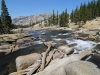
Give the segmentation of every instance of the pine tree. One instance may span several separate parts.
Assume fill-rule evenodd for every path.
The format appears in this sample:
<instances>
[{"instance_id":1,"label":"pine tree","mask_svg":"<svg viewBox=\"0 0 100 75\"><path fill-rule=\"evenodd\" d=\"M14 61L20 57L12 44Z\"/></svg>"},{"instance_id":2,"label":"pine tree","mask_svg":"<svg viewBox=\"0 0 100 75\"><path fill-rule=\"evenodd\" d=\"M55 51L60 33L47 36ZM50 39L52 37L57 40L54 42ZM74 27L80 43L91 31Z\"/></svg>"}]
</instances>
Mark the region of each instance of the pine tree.
<instances>
[{"instance_id":1,"label":"pine tree","mask_svg":"<svg viewBox=\"0 0 100 75\"><path fill-rule=\"evenodd\" d=\"M53 22L52 20L54 26L55 22L55 14L53 9L53 13L52 17L53 19L52 18Z\"/></svg>"},{"instance_id":2,"label":"pine tree","mask_svg":"<svg viewBox=\"0 0 100 75\"><path fill-rule=\"evenodd\" d=\"M58 23L59 17L58 14L58 10L57 12L57 25Z\"/></svg>"},{"instance_id":3,"label":"pine tree","mask_svg":"<svg viewBox=\"0 0 100 75\"><path fill-rule=\"evenodd\" d=\"M75 21L74 20L74 13L73 9L70 16L71 22Z\"/></svg>"},{"instance_id":4,"label":"pine tree","mask_svg":"<svg viewBox=\"0 0 100 75\"><path fill-rule=\"evenodd\" d=\"M10 15L9 17L9 13L4 0L2 0L1 5L1 19L3 28L6 30L6 33L9 33L11 28L12 28L12 21Z\"/></svg>"},{"instance_id":5,"label":"pine tree","mask_svg":"<svg viewBox=\"0 0 100 75\"><path fill-rule=\"evenodd\" d=\"M76 10L75 8L74 13L72 10L70 18L72 21L72 22L76 22L75 23L83 21L85 24L87 20L91 20L97 18L95 17L100 17L100 0L93 0L90 2L87 3L89 4L84 3L83 5L81 2L80 8L79 10L76 6Z\"/></svg>"},{"instance_id":6,"label":"pine tree","mask_svg":"<svg viewBox=\"0 0 100 75\"><path fill-rule=\"evenodd\" d=\"M65 14L65 23L68 28L69 26L68 27L69 18L69 14L67 13L67 9L66 7Z\"/></svg>"},{"instance_id":7,"label":"pine tree","mask_svg":"<svg viewBox=\"0 0 100 75\"><path fill-rule=\"evenodd\" d=\"M66 7L65 14L65 22L68 23L68 20L69 16L67 12L67 8Z\"/></svg>"},{"instance_id":8,"label":"pine tree","mask_svg":"<svg viewBox=\"0 0 100 75\"><path fill-rule=\"evenodd\" d=\"M100 0L98 0L97 3L96 8L97 6L98 16L99 18L100 16Z\"/></svg>"},{"instance_id":9,"label":"pine tree","mask_svg":"<svg viewBox=\"0 0 100 75\"><path fill-rule=\"evenodd\" d=\"M64 10L60 16L60 27L66 26L65 25L64 22L65 24L64 19L64 13L65 15Z\"/></svg>"},{"instance_id":10,"label":"pine tree","mask_svg":"<svg viewBox=\"0 0 100 75\"><path fill-rule=\"evenodd\" d=\"M67 10L63 11L60 15L60 26L63 27L68 27L68 20L69 16L67 12Z\"/></svg>"},{"instance_id":11,"label":"pine tree","mask_svg":"<svg viewBox=\"0 0 100 75\"><path fill-rule=\"evenodd\" d=\"M2 28L2 24L1 17L0 18L0 28Z\"/></svg>"},{"instance_id":12,"label":"pine tree","mask_svg":"<svg viewBox=\"0 0 100 75\"><path fill-rule=\"evenodd\" d=\"M2 30L2 25L1 16L0 18L0 34L2 34L1 28Z\"/></svg>"}]
</instances>

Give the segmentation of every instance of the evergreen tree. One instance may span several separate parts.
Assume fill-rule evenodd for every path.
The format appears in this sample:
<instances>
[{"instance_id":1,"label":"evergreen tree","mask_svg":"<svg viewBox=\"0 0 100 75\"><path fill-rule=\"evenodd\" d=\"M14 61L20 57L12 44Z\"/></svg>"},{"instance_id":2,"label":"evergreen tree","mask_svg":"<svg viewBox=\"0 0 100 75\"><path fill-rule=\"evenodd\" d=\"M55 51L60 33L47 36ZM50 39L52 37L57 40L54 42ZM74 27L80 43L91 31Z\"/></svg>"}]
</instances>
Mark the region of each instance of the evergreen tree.
<instances>
[{"instance_id":1,"label":"evergreen tree","mask_svg":"<svg viewBox=\"0 0 100 75\"><path fill-rule=\"evenodd\" d=\"M97 11L98 15L96 16L100 17L100 0L98 0L97 3L96 8L97 6L97 9L98 13Z\"/></svg>"},{"instance_id":2,"label":"evergreen tree","mask_svg":"<svg viewBox=\"0 0 100 75\"><path fill-rule=\"evenodd\" d=\"M75 21L74 20L74 13L73 9L70 16L71 22Z\"/></svg>"},{"instance_id":3,"label":"evergreen tree","mask_svg":"<svg viewBox=\"0 0 100 75\"><path fill-rule=\"evenodd\" d=\"M52 14L53 22L52 20L54 26L55 22L55 14L53 9L53 16Z\"/></svg>"},{"instance_id":4,"label":"evergreen tree","mask_svg":"<svg viewBox=\"0 0 100 75\"><path fill-rule=\"evenodd\" d=\"M3 34L4 32L2 24L1 17L0 18L0 34Z\"/></svg>"},{"instance_id":5,"label":"evergreen tree","mask_svg":"<svg viewBox=\"0 0 100 75\"><path fill-rule=\"evenodd\" d=\"M67 8L66 7L65 14L65 22L68 23L69 15L67 12Z\"/></svg>"},{"instance_id":6,"label":"evergreen tree","mask_svg":"<svg viewBox=\"0 0 100 75\"><path fill-rule=\"evenodd\" d=\"M2 28L2 24L1 17L0 18L0 28Z\"/></svg>"},{"instance_id":7,"label":"evergreen tree","mask_svg":"<svg viewBox=\"0 0 100 75\"><path fill-rule=\"evenodd\" d=\"M2 0L1 5L1 19L3 28L6 30L6 33L9 33L11 28L12 28L12 21L10 15L9 17L8 9L7 8L4 0Z\"/></svg>"},{"instance_id":8,"label":"evergreen tree","mask_svg":"<svg viewBox=\"0 0 100 75\"><path fill-rule=\"evenodd\" d=\"M60 27L64 27L65 26L64 15L64 10L60 16Z\"/></svg>"},{"instance_id":9,"label":"evergreen tree","mask_svg":"<svg viewBox=\"0 0 100 75\"><path fill-rule=\"evenodd\" d=\"M67 10L63 11L60 15L60 26L63 27L68 27L68 24L69 16L67 12Z\"/></svg>"},{"instance_id":10,"label":"evergreen tree","mask_svg":"<svg viewBox=\"0 0 100 75\"><path fill-rule=\"evenodd\" d=\"M76 23L80 20L80 16L79 13L80 15L79 11L78 7L77 7L74 12L74 20L72 20Z\"/></svg>"},{"instance_id":11,"label":"evergreen tree","mask_svg":"<svg viewBox=\"0 0 100 75\"><path fill-rule=\"evenodd\" d=\"M69 15L67 11L67 9L66 7L65 14L65 23L68 28L69 26L68 25L69 19Z\"/></svg>"},{"instance_id":12,"label":"evergreen tree","mask_svg":"<svg viewBox=\"0 0 100 75\"><path fill-rule=\"evenodd\" d=\"M100 17L100 0L93 0L90 2L87 3L89 4L84 3L84 4L81 3L79 10L77 6L76 9L72 11L70 17L71 21L76 23L79 22L83 21L85 24L87 20L91 20L97 17Z\"/></svg>"},{"instance_id":13,"label":"evergreen tree","mask_svg":"<svg viewBox=\"0 0 100 75\"><path fill-rule=\"evenodd\" d=\"M59 20L58 10L57 13L57 25Z\"/></svg>"}]
</instances>

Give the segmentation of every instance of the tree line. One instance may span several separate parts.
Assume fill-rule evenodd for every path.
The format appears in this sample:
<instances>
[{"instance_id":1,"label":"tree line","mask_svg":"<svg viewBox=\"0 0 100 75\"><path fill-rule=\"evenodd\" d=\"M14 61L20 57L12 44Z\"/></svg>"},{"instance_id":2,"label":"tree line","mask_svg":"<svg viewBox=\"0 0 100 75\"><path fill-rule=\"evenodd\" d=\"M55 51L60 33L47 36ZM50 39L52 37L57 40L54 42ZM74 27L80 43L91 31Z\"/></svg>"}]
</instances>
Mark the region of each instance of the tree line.
<instances>
[{"instance_id":1,"label":"tree line","mask_svg":"<svg viewBox=\"0 0 100 75\"><path fill-rule=\"evenodd\" d=\"M92 1L87 3L86 5L85 1L83 4L82 2L79 8L78 5L74 11L73 9L70 15L70 18L72 22L76 23L80 23L81 22L86 23L87 20L91 20L97 17L100 17L100 0L92 0ZM7 6L6 8L5 0L2 0L1 3L1 8L0 23L0 34L10 33L10 31L11 29L21 27L21 28L28 27L28 25L27 26L17 25L12 24L12 20L10 15L9 14ZM56 14L54 10L53 11L52 16L50 17L46 20L44 20L46 24L46 26L60 25L58 26L63 27L68 27L69 25L68 26L69 19L69 15L67 11L67 9L65 9L60 15L57 10ZM30 26L34 26L34 24L30 24L32 25L29 25Z\"/></svg>"},{"instance_id":2,"label":"tree line","mask_svg":"<svg viewBox=\"0 0 100 75\"><path fill-rule=\"evenodd\" d=\"M10 33L11 29L15 28L19 28L19 27L23 28L31 26L34 26L34 24L28 25L23 25L25 26L20 25L16 25L12 24L12 20L10 14L9 16L8 8L6 6L5 0L2 0L1 3L1 9L0 22L0 34L3 34ZM60 14L59 15L57 10L57 12L56 15L53 9L53 13L51 17L49 18L47 18L49 19L44 21L48 24L45 25L48 26L52 25L50 26L54 25L58 25L62 27L68 26L69 13L68 15L67 10L67 9L64 11Z\"/></svg>"},{"instance_id":3,"label":"tree line","mask_svg":"<svg viewBox=\"0 0 100 75\"><path fill-rule=\"evenodd\" d=\"M70 17L71 21L76 23L84 21L82 22L86 23L87 20L91 20L97 18L95 17L100 17L100 0L92 0L92 1L87 3L86 5L85 1L82 5L82 2L79 8L78 5L75 10L72 10Z\"/></svg>"},{"instance_id":4,"label":"tree line","mask_svg":"<svg viewBox=\"0 0 100 75\"><path fill-rule=\"evenodd\" d=\"M60 14L59 15L57 10L57 12L56 15L53 9L53 14L52 15L48 20L48 26L50 26L51 24L51 26L55 25L59 25L61 27L68 27L69 14L68 13L66 8L65 11L64 11Z\"/></svg>"}]
</instances>

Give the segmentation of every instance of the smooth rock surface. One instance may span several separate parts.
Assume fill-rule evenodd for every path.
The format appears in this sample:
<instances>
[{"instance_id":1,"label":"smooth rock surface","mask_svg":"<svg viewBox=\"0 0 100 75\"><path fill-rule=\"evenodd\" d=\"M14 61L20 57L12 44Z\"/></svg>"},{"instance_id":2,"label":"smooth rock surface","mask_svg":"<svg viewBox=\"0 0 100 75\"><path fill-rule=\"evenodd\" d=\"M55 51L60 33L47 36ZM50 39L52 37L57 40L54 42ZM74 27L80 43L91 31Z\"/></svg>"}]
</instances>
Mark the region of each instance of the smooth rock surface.
<instances>
[{"instance_id":1,"label":"smooth rock surface","mask_svg":"<svg viewBox=\"0 0 100 75\"><path fill-rule=\"evenodd\" d=\"M33 53L28 55L22 56L20 56L16 58L16 65L17 71L25 69L34 63L36 60L41 59L41 58L40 54L36 53Z\"/></svg>"},{"instance_id":2,"label":"smooth rock surface","mask_svg":"<svg viewBox=\"0 0 100 75\"><path fill-rule=\"evenodd\" d=\"M57 49L65 53L65 54L69 54L74 52L74 51L73 47L69 47L66 45L62 45L64 46L59 46Z\"/></svg>"}]
</instances>

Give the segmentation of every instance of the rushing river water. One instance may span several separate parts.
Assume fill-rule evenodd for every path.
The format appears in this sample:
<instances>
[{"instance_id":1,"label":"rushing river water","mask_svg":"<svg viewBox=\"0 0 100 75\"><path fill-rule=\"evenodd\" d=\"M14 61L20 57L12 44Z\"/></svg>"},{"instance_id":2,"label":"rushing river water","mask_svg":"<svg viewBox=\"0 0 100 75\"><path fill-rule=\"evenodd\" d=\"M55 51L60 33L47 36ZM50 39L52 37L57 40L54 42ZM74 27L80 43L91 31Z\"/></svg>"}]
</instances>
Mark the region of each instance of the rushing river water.
<instances>
[{"instance_id":1,"label":"rushing river water","mask_svg":"<svg viewBox=\"0 0 100 75\"><path fill-rule=\"evenodd\" d=\"M75 49L74 53L81 52L82 50L89 49L89 50L95 48L99 43L94 42L90 41L85 41L77 39L77 35L72 34L72 33L71 31L59 30L61 31L57 30L51 30L53 31L49 30L38 30L36 31L25 31L23 32L28 33L32 35L31 37L38 38L36 37L41 37L47 41L51 41L52 40L56 42L56 43L60 42L59 45L66 44L70 45L73 44L77 44L77 46L74 46L74 51ZM5 56L1 56L0 59L0 75L7 75L12 72L16 71L15 61L16 57L23 55L24 55L36 52L39 53L40 53L46 50L46 46L44 46L42 42L38 39L37 38L35 42L38 43L33 46L23 49L17 51L13 53L9 54ZM42 32L46 32L46 34L44 35L42 35Z\"/></svg>"}]
</instances>

